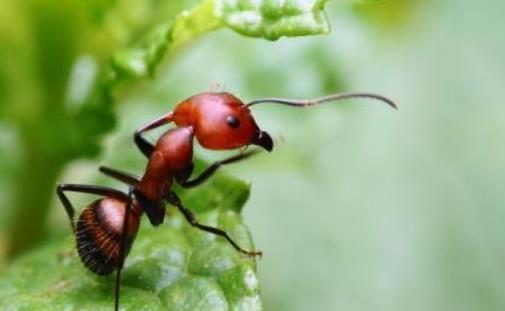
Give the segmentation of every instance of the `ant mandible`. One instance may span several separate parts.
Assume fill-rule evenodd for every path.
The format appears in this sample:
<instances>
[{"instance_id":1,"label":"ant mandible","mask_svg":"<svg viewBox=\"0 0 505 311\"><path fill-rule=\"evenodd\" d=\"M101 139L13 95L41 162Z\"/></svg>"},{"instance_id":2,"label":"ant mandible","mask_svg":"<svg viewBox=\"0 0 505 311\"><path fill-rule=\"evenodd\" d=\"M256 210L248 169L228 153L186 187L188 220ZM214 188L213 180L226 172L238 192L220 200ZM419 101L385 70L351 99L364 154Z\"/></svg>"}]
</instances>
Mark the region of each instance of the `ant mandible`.
<instances>
[{"instance_id":1,"label":"ant mandible","mask_svg":"<svg viewBox=\"0 0 505 311\"><path fill-rule=\"evenodd\" d=\"M193 143L194 137L202 147L212 150L224 150L241 149L251 145L257 145L270 152L273 148L273 141L268 133L259 129L248 107L263 103L281 104L296 107L307 107L327 102L360 97L376 99L396 108L395 103L386 97L371 93L344 93L331 95L310 100L292 100L280 98L267 98L255 100L246 104L232 94L225 92L206 92L184 99L173 111L149 122L135 131L134 142L148 160L144 175L140 178L130 174L107 167L100 167L100 171L129 185L131 189L126 193L111 188L89 185L59 184L57 192L66 210L76 237L78 253L85 266L97 275L107 275L116 270L115 299L115 311L119 305L120 274L126 257L132 245L139 227L141 215L145 212L151 224L156 227L163 223L166 202L176 206L191 225L201 230L218 235L224 238L238 251L249 256L262 255L257 251L248 251L241 248L221 229L200 224L190 210L186 208L172 188L174 181L184 188L190 188L200 185L210 177L223 165L234 163L253 156L257 151L242 152L235 156L213 163L199 175L190 180L193 170ZM105 197L94 202L84 209L76 226L73 219L74 209L63 191L70 191L97 194ZM142 136L146 132L171 122L175 122L176 127L165 131L154 146Z\"/></svg>"}]
</instances>

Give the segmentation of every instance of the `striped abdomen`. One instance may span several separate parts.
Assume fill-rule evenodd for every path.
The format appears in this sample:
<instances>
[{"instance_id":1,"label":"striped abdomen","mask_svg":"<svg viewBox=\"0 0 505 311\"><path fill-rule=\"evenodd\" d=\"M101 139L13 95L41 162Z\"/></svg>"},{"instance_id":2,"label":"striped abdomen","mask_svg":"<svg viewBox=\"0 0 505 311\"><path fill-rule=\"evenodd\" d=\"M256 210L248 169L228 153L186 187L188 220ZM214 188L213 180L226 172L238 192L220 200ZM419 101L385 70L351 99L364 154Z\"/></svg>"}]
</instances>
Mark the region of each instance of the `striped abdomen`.
<instances>
[{"instance_id":1,"label":"striped abdomen","mask_svg":"<svg viewBox=\"0 0 505 311\"><path fill-rule=\"evenodd\" d=\"M107 275L113 272L118 266L120 262L120 249L125 212L126 202L115 198L105 198L96 201L83 210L76 227L76 240L78 253L84 265L93 272L99 275ZM126 240L126 249L124 253L126 258L138 230L140 217L132 210L129 215L128 232Z\"/></svg>"}]
</instances>

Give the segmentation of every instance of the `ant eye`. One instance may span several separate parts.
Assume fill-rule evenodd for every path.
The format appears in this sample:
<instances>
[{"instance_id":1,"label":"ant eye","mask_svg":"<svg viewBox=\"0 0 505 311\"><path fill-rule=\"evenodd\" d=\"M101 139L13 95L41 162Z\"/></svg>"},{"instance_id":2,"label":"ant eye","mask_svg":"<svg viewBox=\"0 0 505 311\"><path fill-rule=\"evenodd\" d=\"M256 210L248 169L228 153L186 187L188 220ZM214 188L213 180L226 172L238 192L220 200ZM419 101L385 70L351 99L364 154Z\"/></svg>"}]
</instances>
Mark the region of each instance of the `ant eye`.
<instances>
[{"instance_id":1,"label":"ant eye","mask_svg":"<svg viewBox=\"0 0 505 311\"><path fill-rule=\"evenodd\" d=\"M233 128L238 128L240 124L239 120L234 116L230 115L231 116L227 116L226 121L229 126Z\"/></svg>"}]
</instances>

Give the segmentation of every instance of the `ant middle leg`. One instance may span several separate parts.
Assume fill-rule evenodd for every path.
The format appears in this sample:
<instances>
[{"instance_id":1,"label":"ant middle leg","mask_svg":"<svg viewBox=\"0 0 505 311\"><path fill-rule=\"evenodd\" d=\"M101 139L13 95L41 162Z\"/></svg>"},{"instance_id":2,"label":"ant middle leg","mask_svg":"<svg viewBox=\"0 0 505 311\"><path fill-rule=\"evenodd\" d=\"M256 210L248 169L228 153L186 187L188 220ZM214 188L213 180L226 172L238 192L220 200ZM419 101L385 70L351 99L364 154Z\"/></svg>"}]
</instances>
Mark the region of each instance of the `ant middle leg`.
<instances>
[{"instance_id":1,"label":"ant middle leg","mask_svg":"<svg viewBox=\"0 0 505 311\"><path fill-rule=\"evenodd\" d=\"M118 170L108 167L104 166L100 166L99 171L104 174L115 179L123 182L131 186L135 186L139 183L140 179L139 177L129 173Z\"/></svg>"},{"instance_id":2,"label":"ant middle leg","mask_svg":"<svg viewBox=\"0 0 505 311\"><path fill-rule=\"evenodd\" d=\"M76 184L59 184L57 188L57 194L60 200L64 207L70 221L71 226L73 231L75 232L75 222L74 218L75 214L75 210L72 204L68 198L65 194L66 191L84 193L115 197L122 199L126 199L128 195L118 190L101 186L90 185Z\"/></svg>"},{"instance_id":3,"label":"ant middle leg","mask_svg":"<svg viewBox=\"0 0 505 311\"><path fill-rule=\"evenodd\" d=\"M248 251L241 248L225 231L218 228L213 227L201 224L197 220L192 211L184 207L181 202L178 196L172 190L166 199L169 203L177 207L186 219L192 226L197 228L203 231L211 233L220 236L224 238L238 251L248 256L254 257L255 256L262 256L262 251Z\"/></svg>"},{"instance_id":4,"label":"ant middle leg","mask_svg":"<svg viewBox=\"0 0 505 311\"><path fill-rule=\"evenodd\" d=\"M195 187L203 183L209 178L216 173L216 172L221 166L230 164L238 162L247 159L256 154L260 152L259 150L251 150L253 151L244 152L234 156L232 156L223 160L217 161L212 164L196 177L191 180L178 180L179 184L184 188L190 188Z\"/></svg>"}]
</instances>

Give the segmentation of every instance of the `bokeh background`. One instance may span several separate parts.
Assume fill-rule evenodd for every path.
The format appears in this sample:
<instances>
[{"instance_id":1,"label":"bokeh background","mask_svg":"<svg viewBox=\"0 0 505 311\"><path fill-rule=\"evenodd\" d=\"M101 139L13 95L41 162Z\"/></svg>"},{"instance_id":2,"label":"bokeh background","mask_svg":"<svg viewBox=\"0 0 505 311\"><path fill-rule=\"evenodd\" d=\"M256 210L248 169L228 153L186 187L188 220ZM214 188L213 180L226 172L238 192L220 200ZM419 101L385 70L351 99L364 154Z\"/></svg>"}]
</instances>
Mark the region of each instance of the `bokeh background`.
<instances>
[{"instance_id":1,"label":"bokeh background","mask_svg":"<svg viewBox=\"0 0 505 311\"><path fill-rule=\"evenodd\" d=\"M122 43L126 34L114 41L104 39L115 25L90 30L81 25L77 17L64 15L82 7L62 1L41 1L22 5L0 0L0 270L8 268L10 260L27 249L17 245L38 246L48 237L68 236L69 226L53 192L57 181L112 184L95 172L99 163L140 172L146 162L131 144L131 132L146 120L167 111L181 99L204 90L228 90L248 100L265 96L312 97L344 90L374 91L391 97L401 106L397 112L375 102L356 100L304 110L264 105L253 109L259 124L277 139L275 151L227 168L228 172L252 182L252 193L244 213L256 243L265 254L258 266L264 302L267 310L505 310L505 241L505 105L502 94L505 84L505 4L498 0L482 2L468 0L422 1L393 0L378 2L332 1L325 6L333 29L330 35L278 40L274 42L243 37L228 30L210 33L171 55L153 78L123 91L117 104L108 108L117 115L115 127L104 139L97 140L104 149L63 153L59 146L70 143L57 125L67 121L77 127L87 125L59 113L63 95L77 105L93 66L88 55L104 59L111 47ZM116 14L134 25L132 1L126 1ZM52 50L60 33L77 39L68 42L68 51ZM223 156L198 149L200 155L210 160ZM46 221L43 216L47 206L50 210Z\"/></svg>"}]
</instances>

